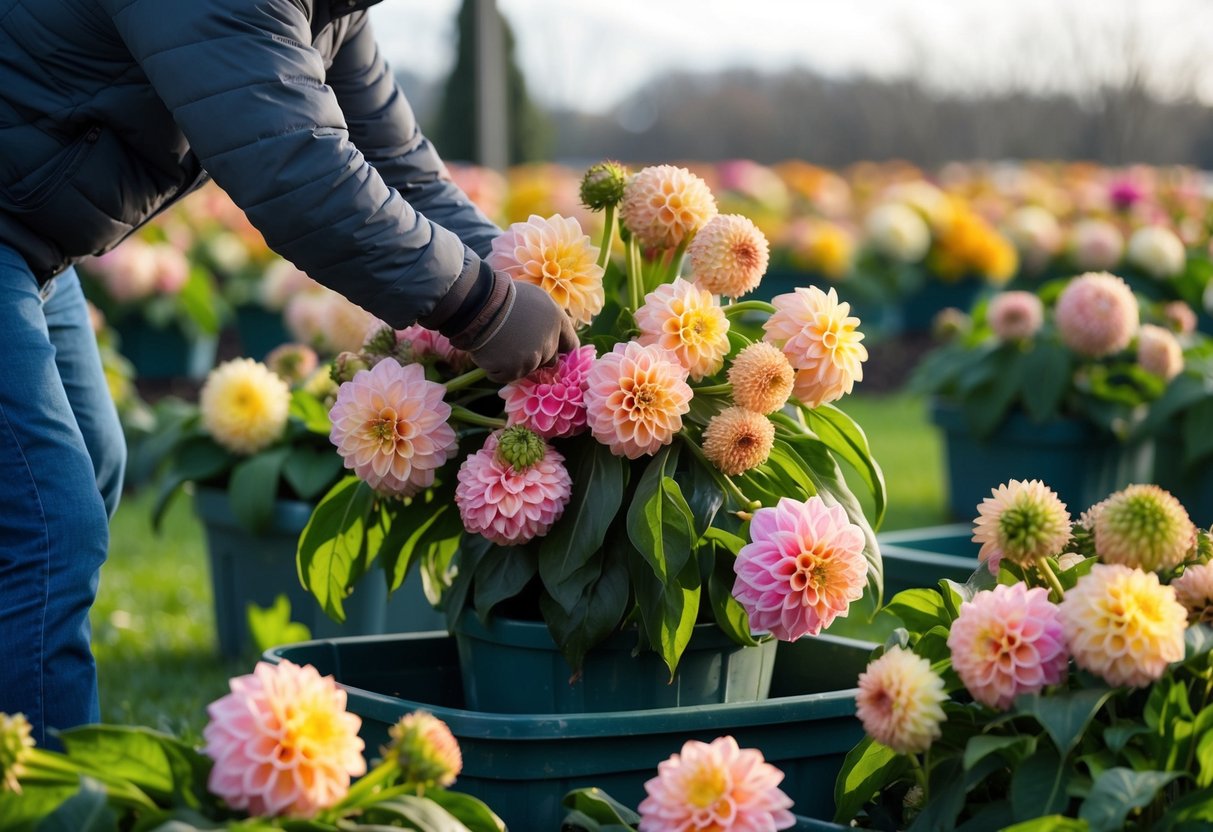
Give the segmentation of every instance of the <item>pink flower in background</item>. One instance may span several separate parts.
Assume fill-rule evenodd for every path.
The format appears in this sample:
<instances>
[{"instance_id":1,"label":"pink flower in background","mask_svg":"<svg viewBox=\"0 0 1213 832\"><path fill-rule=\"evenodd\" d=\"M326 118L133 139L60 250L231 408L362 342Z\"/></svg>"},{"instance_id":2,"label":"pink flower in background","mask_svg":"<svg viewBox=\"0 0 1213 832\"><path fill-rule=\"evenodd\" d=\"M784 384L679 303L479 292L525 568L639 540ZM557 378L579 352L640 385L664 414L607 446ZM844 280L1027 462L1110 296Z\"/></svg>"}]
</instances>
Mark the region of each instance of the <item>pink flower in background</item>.
<instances>
[{"instance_id":1,"label":"pink flower in background","mask_svg":"<svg viewBox=\"0 0 1213 832\"><path fill-rule=\"evenodd\" d=\"M611 448L613 453L632 459L655 452L671 442L682 426L682 416L689 411L692 391L686 382L687 371L673 354L655 345L644 346L632 341L617 344L612 352L598 359L587 374L584 398L587 410L587 422L595 439Z\"/></svg>"},{"instance_id":2,"label":"pink flower in background","mask_svg":"<svg viewBox=\"0 0 1213 832\"><path fill-rule=\"evenodd\" d=\"M644 249L674 249L698 232L717 212L716 201L705 181L685 168L667 165L645 167L628 181L620 209L621 221Z\"/></svg>"},{"instance_id":3,"label":"pink flower in background","mask_svg":"<svg viewBox=\"0 0 1213 832\"><path fill-rule=\"evenodd\" d=\"M474 165L450 164L448 168L449 177L486 216L494 219L500 216L505 200L508 187L505 177L493 169Z\"/></svg>"},{"instance_id":4,"label":"pink flower in background","mask_svg":"<svg viewBox=\"0 0 1213 832\"><path fill-rule=\"evenodd\" d=\"M662 284L645 296L643 305L635 311L635 321L640 330L639 343L645 346L655 344L671 352L688 371L691 379L697 381L720 370L729 348L729 323L717 299L708 291L681 278L675 278L673 282Z\"/></svg>"},{"instance_id":5,"label":"pink flower in background","mask_svg":"<svg viewBox=\"0 0 1213 832\"><path fill-rule=\"evenodd\" d=\"M264 362L269 369L289 384L293 385L301 383L315 372L319 365L319 358L312 348L303 344L288 343L279 345L267 355Z\"/></svg>"},{"instance_id":6,"label":"pink flower in background","mask_svg":"<svg viewBox=\"0 0 1213 832\"><path fill-rule=\"evenodd\" d=\"M754 632L768 632L783 641L794 641L805 635L816 635L837 617L846 615L850 604L862 597L868 568L863 552L866 540L862 530L850 521L841 506L828 506L816 495L804 502L784 497L775 508L759 508L750 523L750 542L741 548L734 564L736 576L732 594L746 610Z\"/></svg>"},{"instance_id":7,"label":"pink flower in background","mask_svg":"<svg viewBox=\"0 0 1213 832\"><path fill-rule=\"evenodd\" d=\"M456 436L448 421L452 410L444 400L445 386L425 380L424 369L419 363L402 366L392 359L385 359L370 370L360 370L352 380L341 385L330 413L332 424L330 439L349 468L376 490L388 495L409 496L433 484L435 473L456 450Z\"/></svg>"},{"instance_id":8,"label":"pink flower in background","mask_svg":"<svg viewBox=\"0 0 1213 832\"><path fill-rule=\"evenodd\" d=\"M576 219L555 215L545 218L533 215L524 223L513 223L504 234L493 240L492 250L486 262L495 270L504 272L515 280L540 286L579 325L589 324L604 306L603 269L596 262L599 252Z\"/></svg>"},{"instance_id":9,"label":"pink flower in background","mask_svg":"<svg viewBox=\"0 0 1213 832\"><path fill-rule=\"evenodd\" d=\"M1166 303L1163 308L1162 313L1169 327L1174 331L1180 334L1189 334L1195 330L1197 325L1197 317L1191 306L1181 300L1177 300Z\"/></svg>"},{"instance_id":10,"label":"pink flower in background","mask_svg":"<svg viewBox=\"0 0 1213 832\"><path fill-rule=\"evenodd\" d=\"M964 602L948 636L953 666L968 690L976 700L999 710L1006 710L1019 694L1039 692L1044 686L1059 683L1065 676L1068 660L1058 607L1048 601L1048 590L1038 587L1029 589L1024 583L1000 585L989 591L978 592L971 601Z\"/></svg>"},{"instance_id":11,"label":"pink flower in background","mask_svg":"<svg viewBox=\"0 0 1213 832\"><path fill-rule=\"evenodd\" d=\"M764 339L782 349L797 373L793 394L809 408L834 401L851 392L855 382L863 379L862 362L867 360L868 352L861 342L865 336L858 331L859 319L850 315L850 304L840 301L832 287L827 294L816 287L799 287L792 293L776 296L772 302L777 311L764 323Z\"/></svg>"},{"instance_id":12,"label":"pink flower in background","mask_svg":"<svg viewBox=\"0 0 1213 832\"><path fill-rule=\"evenodd\" d=\"M420 362L431 356L446 364L455 372L461 372L471 367L472 363L470 354L453 346L448 338L440 333L425 328L417 323L405 329L396 331L397 342L409 341L413 359Z\"/></svg>"},{"instance_id":13,"label":"pink flower in background","mask_svg":"<svg viewBox=\"0 0 1213 832\"><path fill-rule=\"evenodd\" d=\"M184 253L170 244L156 244L152 249L155 260L155 285L157 293L165 295L174 295L180 292L188 280L190 271L190 262Z\"/></svg>"},{"instance_id":14,"label":"pink flower in background","mask_svg":"<svg viewBox=\"0 0 1213 832\"><path fill-rule=\"evenodd\" d=\"M584 399L588 374L595 361L595 347L588 345L560 357L555 367L540 368L524 378L503 386L498 393L504 401L508 423L525 425L545 439L573 436L585 430L587 417Z\"/></svg>"},{"instance_id":15,"label":"pink flower in background","mask_svg":"<svg viewBox=\"0 0 1213 832\"><path fill-rule=\"evenodd\" d=\"M1027 340L1033 337L1043 324L1043 306L1040 300L1035 294L1025 291L1010 291L999 293L990 301L987 313L987 319L996 337L1001 341L1006 342Z\"/></svg>"},{"instance_id":16,"label":"pink flower in background","mask_svg":"<svg viewBox=\"0 0 1213 832\"><path fill-rule=\"evenodd\" d=\"M1075 224L1071 231L1070 242L1070 252L1076 266L1080 269L1088 271L1101 271L1113 268L1119 263L1124 251L1124 238L1116 226L1104 220L1096 219L1086 219Z\"/></svg>"},{"instance_id":17,"label":"pink flower in background","mask_svg":"<svg viewBox=\"0 0 1213 832\"><path fill-rule=\"evenodd\" d=\"M1145 195L1145 190L1131 178L1123 178L1114 181L1109 185L1108 196L1114 208L1118 210L1127 210L1131 208L1143 199Z\"/></svg>"},{"instance_id":18,"label":"pink flower in background","mask_svg":"<svg viewBox=\"0 0 1213 832\"><path fill-rule=\"evenodd\" d=\"M1138 334L1138 363L1146 371L1163 379L1169 381L1182 372L1185 364L1182 346L1174 334L1168 329L1150 324L1143 324Z\"/></svg>"},{"instance_id":19,"label":"pink flower in background","mask_svg":"<svg viewBox=\"0 0 1213 832\"><path fill-rule=\"evenodd\" d=\"M1073 279L1064 289L1057 302L1055 313L1059 333L1064 343L1077 353L1092 358L1099 358L1114 354L1126 348L1137 333L1139 322L1139 307L1133 292L1121 278L1105 273L1087 273Z\"/></svg>"},{"instance_id":20,"label":"pink flower in background","mask_svg":"<svg viewBox=\"0 0 1213 832\"><path fill-rule=\"evenodd\" d=\"M941 734L940 726L946 719L941 705L948 698L943 681L931 668L930 661L896 645L870 664L858 678L857 715L868 734L876 741L900 754L913 754L925 752Z\"/></svg>"},{"instance_id":21,"label":"pink flower in background","mask_svg":"<svg viewBox=\"0 0 1213 832\"><path fill-rule=\"evenodd\" d=\"M1213 563L1187 565L1182 575L1171 583L1178 601L1187 609L1190 623L1213 624Z\"/></svg>"},{"instance_id":22,"label":"pink flower in background","mask_svg":"<svg viewBox=\"0 0 1213 832\"><path fill-rule=\"evenodd\" d=\"M314 667L284 661L279 664L258 663L253 673L230 680L230 693L208 706L209 723L202 733L206 744L202 752L215 761L208 780L208 788L233 808L247 811L254 816L288 816L306 818L337 803L348 791L351 778L365 774L364 743L358 736L361 718L346 711L346 692L338 687L331 676L321 677Z\"/></svg>"},{"instance_id":23,"label":"pink flower in background","mask_svg":"<svg viewBox=\"0 0 1213 832\"><path fill-rule=\"evenodd\" d=\"M93 259L86 268L98 275L108 294L118 303L130 303L151 296L156 290L157 267L158 263L153 246L137 238L131 238L109 252Z\"/></svg>"},{"instance_id":24,"label":"pink flower in background","mask_svg":"<svg viewBox=\"0 0 1213 832\"><path fill-rule=\"evenodd\" d=\"M465 529L502 546L519 545L546 534L562 515L571 495L572 482L561 455L545 444L542 459L520 471L498 455L498 444L502 431L490 435L482 449L466 458L459 471L455 498Z\"/></svg>"},{"instance_id":25,"label":"pink flower in background","mask_svg":"<svg viewBox=\"0 0 1213 832\"><path fill-rule=\"evenodd\" d=\"M658 765L658 775L645 784L646 797L639 805L639 832L772 832L792 827L796 821L789 810L793 802L778 787L784 776L780 770L765 761L761 752L755 749L741 749L732 736L724 736L707 743L690 740L683 745L681 751Z\"/></svg>"},{"instance_id":26,"label":"pink flower in background","mask_svg":"<svg viewBox=\"0 0 1213 832\"><path fill-rule=\"evenodd\" d=\"M271 310L283 310L291 299L304 293L321 291L323 287L312 279L305 273L286 260L276 260L266 268L260 283L260 298L262 305Z\"/></svg>"},{"instance_id":27,"label":"pink flower in background","mask_svg":"<svg viewBox=\"0 0 1213 832\"><path fill-rule=\"evenodd\" d=\"M446 788L454 783L462 769L462 755L457 741L446 723L426 711L418 710L405 715L389 729L390 744L384 751L385 758L394 758L400 768L405 782L423 785L437 785Z\"/></svg>"}]
</instances>

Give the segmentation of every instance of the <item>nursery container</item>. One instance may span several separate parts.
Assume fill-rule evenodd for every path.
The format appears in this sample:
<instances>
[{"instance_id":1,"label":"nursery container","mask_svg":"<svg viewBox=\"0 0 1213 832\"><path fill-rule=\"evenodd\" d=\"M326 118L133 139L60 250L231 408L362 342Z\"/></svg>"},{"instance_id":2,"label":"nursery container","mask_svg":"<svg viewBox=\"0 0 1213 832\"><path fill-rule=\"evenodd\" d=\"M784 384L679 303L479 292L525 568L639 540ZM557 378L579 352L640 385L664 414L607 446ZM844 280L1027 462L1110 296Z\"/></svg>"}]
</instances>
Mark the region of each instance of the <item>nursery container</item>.
<instances>
[{"instance_id":1,"label":"nursery container","mask_svg":"<svg viewBox=\"0 0 1213 832\"><path fill-rule=\"evenodd\" d=\"M1154 474L1152 481L1173 494L1186 508L1193 522L1204 529L1213 524L1213 468L1205 464L1190 466L1184 464L1184 447L1178 426L1174 426L1171 430L1161 433L1155 441Z\"/></svg>"},{"instance_id":2,"label":"nursery container","mask_svg":"<svg viewBox=\"0 0 1213 832\"><path fill-rule=\"evenodd\" d=\"M204 527L209 551L219 652L226 657L244 656L251 647L247 618L247 604L269 607L278 595L285 594L291 603L291 620L304 624L315 637L382 634L385 626L386 583L378 571L369 572L344 604L347 617L345 623L337 623L327 616L312 595L301 586L296 569L296 551L298 538L311 515L313 506L301 501L280 500L276 502L269 527L260 534L253 534L240 525L230 508L226 491L199 488L195 496L195 510ZM419 581L402 587L420 596ZM394 598L393 603L403 603L405 598ZM429 609L422 596L419 601Z\"/></svg>"},{"instance_id":3,"label":"nursery container","mask_svg":"<svg viewBox=\"0 0 1213 832\"><path fill-rule=\"evenodd\" d=\"M268 310L258 305L248 304L237 307L235 314L235 322L241 345L242 355L261 361L275 348L292 340L286 328L280 312Z\"/></svg>"},{"instance_id":4,"label":"nursery container","mask_svg":"<svg viewBox=\"0 0 1213 832\"><path fill-rule=\"evenodd\" d=\"M266 660L313 664L322 674L331 674L347 689L349 709L362 718L362 736L370 750L387 743L387 729L407 713L422 707L444 721L460 743L464 769L453 787L483 799L517 832L555 832L565 814L560 801L571 789L599 786L627 805L636 806L644 796L643 783L655 775L657 766L691 738L707 742L730 733L742 747L755 747L787 775L781 787L795 800L797 814L818 818L833 817L833 785L846 754L864 735L855 713L855 683L874 645L826 636L778 646L771 698L761 702L563 715L486 713L465 707L455 638L415 633L403 636L333 639L277 648L266 653ZM525 686L532 680L515 670L492 680L501 687Z\"/></svg>"},{"instance_id":5,"label":"nursery container","mask_svg":"<svg viewBox=\"0 0 1213 832\"><path fill-rule=\"evenodd\" d=\"M773 640L751 648L737 644L714 624L697 624L673 680L663 660L655 652L645 651L633 656L638 639L634 632L618 633L593 648L586 657L580 678L570 684L571 670L543 622L518 621L495 616L485 625L472 611L465 611L455 627L466 703L475 710L502 713L585 713L754 701L768 696L777 646ZM501 679L527 679L526 685L502 685Z\"/></svg>"},{"instance_id":6,"label":"nursery container","mask_svg":"<svg viewBox=\"0 0 1213 832\"><path fill-rule=\"evenodd\" d=\"M940 579L947 579L964 584L980 565L977 555L980 546L972 541L972 523L936 526L885 533L878 536L884 571L885 597L889 598L903 590L913 588L934 588Z\"/></svg>"},{"instance_id":7,"label":"nursery container","mask_svg":"<svg viewBox=\"0 0 1213 832\"><path fill-rule=\"evenodd\" d=\"M928 275L919 288L909 293L902 301L901 312L904 331L908 333L921 333L930 332L935 318L944 308L955 308L968 312L983 293L989 290L988 284L977 278L970 277L954 281L944 281L933 275Z\"/></svg>"},{"instance_id":8,"label":"nursery container","mask_svg":"<svg viewBox=\"0 0 1213 832\"><path fill-rule=\"evenodd\" d=\"M217 336L208 335L188 336L176 327L158 328L139 318L128 318L114 323L114 328L118 335L120 351L132 364L138 377L145 379L186 378L203 379L214 366L218 342Z\"/></svg>"},{"instance_id":9,"label":"nursery container","mask_svg":"<svg viewBox=\"0 0 1213 832\"><path fill-rule=\"evenodd\" d=\"M1074 516L1129 483L1149 481L1152 475L1153 441L1124 443L1087 422L1064 418L1036 424L1020 411L1011 411L990 436L980 439L971 433L960 408L938 401L931 410L934 423L944 431L949 492L947 509L956 520L967 520L976 516L976 507L995 487L1012 479L1040 479L1053 489Z\"/></svg>"}]
</instances>

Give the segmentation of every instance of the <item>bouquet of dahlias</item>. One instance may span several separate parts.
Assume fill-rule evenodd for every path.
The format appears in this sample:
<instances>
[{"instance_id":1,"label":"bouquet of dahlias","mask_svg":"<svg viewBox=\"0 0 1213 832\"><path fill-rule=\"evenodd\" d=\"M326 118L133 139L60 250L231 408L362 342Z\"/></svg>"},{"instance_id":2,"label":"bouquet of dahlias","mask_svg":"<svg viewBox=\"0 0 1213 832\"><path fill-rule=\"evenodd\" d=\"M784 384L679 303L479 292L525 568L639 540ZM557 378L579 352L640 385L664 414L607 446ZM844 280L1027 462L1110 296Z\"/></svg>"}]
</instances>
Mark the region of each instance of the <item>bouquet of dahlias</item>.
<instances>
[{"instance_id":1,"label":"bouquet of dahlias","mask_svg":"<svg viewBox=\"0 0 1213 832\"><path fill-rule=\"evenodd\" d=\"M277 498L314 501L341 478L342 461L326 440L331 428L327 408L335 389L328 366L319 366L316 354L306 346L291 344L276 348L263 363L244 358L227 361L210 372L201 388L198 405L168 398L156 404L156 426L132 451L132 469L138 472L158 470L159 492L153 511L153 522L157 527L170 500L187 482L227 490L231 508L238 521L253 533L268 524Z\"/></svg>"},{"instance_id":2,"label":"bouquet of dahlias","mask_svg":"<svg viewBox=\"0 0 1213 832\"><path fill-rule=\"evenodd\" d=\"M897 594L886 608L903 622L860 677L856 710L869 736L850 753L836 784L837 820L887 830L946 830L970 828L1040 830L1171 830L1209 828L1213 813L1213 570L1209 534L1197 529L1174 496L1154 485L1132 485L1091 507L1075 521L1053 491L1039 481L1012 481L998 487L978 508L973 537L984 564L964 586L941 580L938 590L914 589Z\"/></svg>"},{"instance_id":3,"label":"bouquet of dahlias","mask_svg":"<svg viewBox=\"0 0 1213 832\"><path fill-rule=\"evenodd\" d=\"M913 388L960 407L972 432L979 437L990 435L1012 410L1024 411L1033 421L1043 423L1063 416L1089 422L1120 438L1127 438L1143 415L1146 404L1158 398L1184 367L1185 351L1201 353L1206 338L1194 330L1196 316L1181 301L1160 305L1142 304L1122 278L1104 272L1044 283L1035 291L1006 291L978 304L970 317L953 310L941 317L937 328L948 341L920 364L912 381Z\"/></svg>"},{"instance_id":4,"label":"bouquet of dahlias","mask_svg":"<svg viewBox=\"0 0 1213 832\"><path fill-rule=\"evenodd\" d=\"M674 670L696 621L713 621L742 645L768 633L788 640L821 630L869 588L878 599L882 572L872 527L838 464L853 466L872 494L877 523L885 508L883 479L860 428L832 404L860 381L866 353L857 321L833 293L808 286L766 302L738 300L759 285L768 261L768 242L746 217L719 214L707 184L685 169L658 165L630 175L611 162L590 169L582 185L584 203L605 213L604 236L596 247L574 218L531 216L495 240L489 262L496 270L546 289L579 326L583 347L504 387L488 383L445 338L420 328L376 334L360 353L339 355L331 438L353 474L334 487L317 508L299 543L300 577L331 615L341 618L343 597L367 570L379 565L393 589L416 567L434 604L442 603L453 622L467 605L485 617L500 604L516 617L544 620L573 669L596 643L628 626ZM623 236L623 267L609 261L615 231Z\"/></svg>"},{"instance_id":5,"label":"bouquet of dahlias","mask_svg":"<svg viewBox=\"0 0 1213 832\"><path fill-rule=\"evenodd\" d=\"M504 823L477 798L448 790L462 770L462 756L457 742L444 722L421 710L407 715L389 730L390 739L369 771L359 717L346 711L346 694L330 676L321 677L313 666L259 663L253 673L230 680L231 692L210 705L201 749L169 735L136 726L92 725L61 731L63 753L35 747L30 724L22 714L0 714L0 828L7 830L60 829L84 832L111 830L291 830L295 832L356 832L400 828L430 832L505 832Z\"/></svg>"}]
</instances>

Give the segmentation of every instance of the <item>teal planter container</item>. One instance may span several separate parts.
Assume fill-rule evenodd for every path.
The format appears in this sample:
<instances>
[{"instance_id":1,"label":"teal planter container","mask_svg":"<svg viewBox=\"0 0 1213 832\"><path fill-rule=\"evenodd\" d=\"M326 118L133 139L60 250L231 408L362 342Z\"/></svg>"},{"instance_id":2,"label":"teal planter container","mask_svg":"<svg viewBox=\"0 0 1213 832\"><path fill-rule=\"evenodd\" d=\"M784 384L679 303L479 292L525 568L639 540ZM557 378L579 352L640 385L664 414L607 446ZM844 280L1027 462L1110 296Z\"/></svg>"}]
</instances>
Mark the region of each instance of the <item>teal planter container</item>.
<instances>
[{"instance_id":1,"label":"teal planter container","mask_svg":"<svg viewBox=\"0 0 1213 832\"><path fill-rule=\"evenodd\" d=\"M246 305L238 306L235 313L235 320L243 355L261 361L275 348L292 340L285 326L281 313L265 309L258 305Z\"/></svg>"},{"instance_id":2,"label":"teal planter container","mask_svg":"<svg viewBox=\"0 0 1213 832\"><path fill-rule=\"evenodd\" d=\"M221 655L234 658L246 655L253 648L247 624L247 604L270 607L278 595L285 594L290 601L292 620L304 624L316 638L383 634L385 625L386 584L378 570L367 574L344 605L347 616L345 623L337 623L327 616L312 595L301 586L296 569L297 540L312 513L312 506L305 502L282 500L276 502L270 526L263 533L254 535L241 526L231 512L226 491L199 488L195 496L195 510L204 527L209 551L218 647Z\"/></svg>"},{"instance_id":3,"label":"teal planter container","mask_svg":"<svg viewBox=\"0 0 1213 832\"><path fill-rule=\"evenodd\" d=\"M793 832L836 832L840 830L849 830L851 827L830 822L797 816L795 825L789 829Z\"/></svg>"},{"instance_id":4,"label":"teal planter container","mask_svg":"<svg viewBox=\"0 0 1213 832\"><path fill-rule=\"evenodd\" d=\"M412 575L394 592L390 593L386 599L384 633L447 632L448 628L445 615L431 606L423 591L420 576Z\"/></svg>"},{"instance_id":5,"label":"teal planter container","mask_svg":"<svg viewBox=\"0 0 1213 832\"><path fill-rule=\"evenodd\" d=\"M878 536L884 569L886 599L908 588L934 588L942 578L964 584L981 565L977 556L979 545L972 542L972 524L956 524L885 533Z\"/></svg>"},{"instance_id":6,"label":"teal planter container","mask_svg":"<svg viewBox=\"0 0 1213 832\"><path fill-rule=\"evenodd\" d=\"M1155 441L1154 476L1152 481L1173 494L1187 510L1193 522L1199 527L1206 528L1213 524L1213 470L1206 464L1184 466L1184 445L1179 436L1179 429L1176 425L1172 430L1162 433Z\"/></svg>"},{"instance_id":7,"label":"teal planter container","mask_svg":"<svg viewBox=\"0 0 1213 832\"><path fill-rule=\"evenodd\" d=\"M633 656L637 642L635 633L617 633L592 649L586 657L580 677L570 682L572 671L557 648L545 624L492 617L486 627L470 610L462 613L454 632L458 644L465 699L471 710L498 713L587 713L759 701L768 695L777 648L773 640L756 647L739 646L713 624L697 625L672 681L667 667L657 654L647 650ZM502 679L525 679L525 684L502 684Z\"/></svg>"},{"instance_id":8,"label":"teal planter container","mask_svg":"<svg viewBox=\"0 0 1213 832\"><path fill-rule=\"evenodd\" d=\"M953 307L968 312L982 295L994 290L981 280L974 278L967 278L953 282L946 282L928 274L920 288L905 297L901 308L904 330L908 333L930 333L935 316L944 309Z\"/></svg>"},{"instance_id":9,"label":"teal planter container","mask_svg":"<svg viewBox=\"0 0 1213 832\"><path fill-rule=\"evenodd\" d=\"M598 786L627 805L636 806L644 796L643 783L655 776L657 766L691 738L707 742L730 733L742 747L756 747L787 776L780 787L795 801L795 811L805 817L832 818L834 783L846 754L864 735L855 715L854 686L874 644L827 637L779 646L770 699L761 702L568 715L544 714L515 715L484 713L465 707L454 638L417 634L403 637L338 639L277 648L266 653L266 660L312 664L347 688L349 709L363 719L361 735L370 750L387 743L387 729L410 711L423 707L445 722L460 743L464 770L453 787L483 799L517 832L558 831L565 812L560 802L571 789ZM500 686L523 686L532 680L516 670L493 681ZM795 693L774 696L775 687Z\"/></svg>"},{"instance_id":10,"label":"teal planter container","mask_svg":"<svg viewBox=\"0 0 1213 832\"><path fill-rule=\"evenodd\" d=\"M175 327L157 328L139 318L128 318L113 324L119 338L120 351L134 366L137 377L145 379L186 378L199 380L205 377L215 364L218 341L216 336L199 336L191 339Z\"/></svg>"},{"instance_id":11,"label":"teal planter container","mask_svg":"<svg viewBox=\"0 0 1213 832\"><path fill-rule=\"evenodd\" d=\"M1083 421L1060 419L1041 424L1031 421L1022 412L1012 411L989 437L981 440L971 434L960 409L937 401L932 411L933 422L944 432L948 482L948 510L955 520L968 520L976 516L976 506L999 485L1011 479L1041 479L1056 492L1074 517L1111 493L1131 483L1150 481L1153 471L1153 443L1149 441L1127 444Z\"/></svg>"}]
</instances>

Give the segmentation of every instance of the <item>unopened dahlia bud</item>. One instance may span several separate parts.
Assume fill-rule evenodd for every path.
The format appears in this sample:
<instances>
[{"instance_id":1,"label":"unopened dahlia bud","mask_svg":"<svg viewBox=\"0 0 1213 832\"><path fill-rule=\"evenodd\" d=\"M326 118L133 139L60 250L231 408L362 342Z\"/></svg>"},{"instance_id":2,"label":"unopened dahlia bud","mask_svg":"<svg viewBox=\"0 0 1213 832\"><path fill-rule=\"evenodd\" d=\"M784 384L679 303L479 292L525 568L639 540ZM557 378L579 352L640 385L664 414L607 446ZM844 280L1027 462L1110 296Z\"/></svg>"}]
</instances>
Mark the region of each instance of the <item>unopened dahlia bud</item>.
<instances>
[{"instance_id":1,"label":"unopened dahlia bud","mask_svg":"<svg viewBox=\"0 0 1213 832\"><path fill-rule=\"evenodd\" d=\"M331 377L335 383L342 384L352 380L358 371L369 369L369 365L364 356L359 353L346 351L339 354L332 364Z\"/></svg>"},{"instance_id":2,"label":"unopened dahlia bud","mask_svg":"<svg viewBox=\"0 0 1213 832\"><path fill-rule=\"evenodd\" d=\"M366 355L383 357L394 355L397 345L397 339L395 331L392 327L386 325L374 331L367 339L362 350Z\"/></svg>"},{"instance_id":3,"label":"unopened dahlia bud","mask_svg":"<svg viewBox=\"0 0 1213 832\"><path fill-rule=\"evenodd\" d=\"M584 205L593 211L599 211L619 204L623 197L624 188L628 175L627 168L615 161L604 161L590 167L583 177L580 188L581 199Z\"/></svg>"},{"instance_id":4,"label":"unopened dahlia bud","mask_svg":"<svg viewBox=\"0 0 1213 832\"><path fill-rule=\"evenodd\" d=\"M496 452L498 458L502 463L510 465L517 473L526 470L544 458L547 449L543 439L527 427L520 425L516 425L503 430L499 438Z\"/></svg>"},{"instance_id":5,"label":"unopened dahlia bud","mask_svg":"<svg viewBox=\"0 0 1213 832\"><path fill-rule=\"evenodd\" d=\"M405 716L389 729L390 745L384 749L385 756L395 757L406 782L418 785L436 785L447 787L454 783L462 768L462 756L457 742L446 723L427 712L418 710Z\"/></svg>"}]
</instances>

